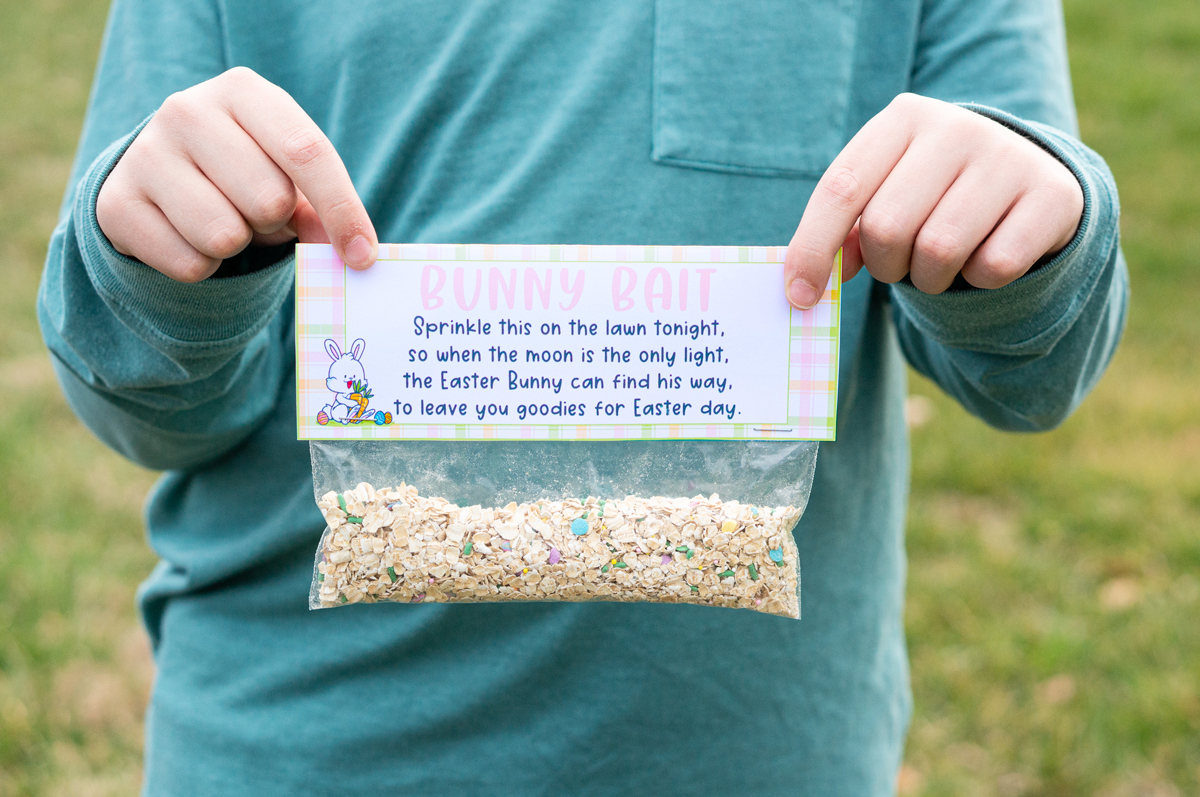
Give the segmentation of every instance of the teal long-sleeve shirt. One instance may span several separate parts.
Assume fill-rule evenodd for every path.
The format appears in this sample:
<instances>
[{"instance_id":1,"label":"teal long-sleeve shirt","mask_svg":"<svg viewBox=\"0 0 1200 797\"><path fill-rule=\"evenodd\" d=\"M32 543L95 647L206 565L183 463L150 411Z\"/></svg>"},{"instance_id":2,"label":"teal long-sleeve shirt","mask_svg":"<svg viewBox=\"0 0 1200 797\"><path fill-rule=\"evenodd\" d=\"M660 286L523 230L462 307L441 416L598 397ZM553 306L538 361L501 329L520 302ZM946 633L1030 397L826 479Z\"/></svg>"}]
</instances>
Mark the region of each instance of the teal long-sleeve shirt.
<instances>
[{"instance_id":1,"label":"teal long-sleeve shirt","mask_svg":"<svg viewBox=\"0 0 1200 797\"><path fill-rule=\"evenodd\" d=\"M883 795L892 791L911 709L902 619L908 451L902 412L906 360L989 424L1016 430L1048 429L1066 417L1100 376L1121 334L1128 283L1118 243L1116 189L1102 160L1077 141L1060 11L1053 0L827 0L731 3L714 0L447 0L397 3L380 0L115 0L87 120L39 295L39 317L63 390L79 417L117 452L166 472L147 503L147 533L162 562L139 592L159 671L148 714L145 789L147 795L355 794L370 790L437 795ZM288 90L334 141L383 241L778 245L788 240L820 173L859 127L903 90L967 104L1035 141L1069 165L1084 189L1086 213L1069 248L1005 289L924 295L905 283L883 286L862 272L844 287L838 442L822 445L810 506L795 531L804 571L803 621L691 606L590 604L358 606L310 614L306 603L313 553L324 524L313 502L307 446L295 440L291 257L282 249L246 253L200 284L178 284L113 250L95 221L95 194L143 122L167 96L239 64Z\"/></svg>"}]
</instances>

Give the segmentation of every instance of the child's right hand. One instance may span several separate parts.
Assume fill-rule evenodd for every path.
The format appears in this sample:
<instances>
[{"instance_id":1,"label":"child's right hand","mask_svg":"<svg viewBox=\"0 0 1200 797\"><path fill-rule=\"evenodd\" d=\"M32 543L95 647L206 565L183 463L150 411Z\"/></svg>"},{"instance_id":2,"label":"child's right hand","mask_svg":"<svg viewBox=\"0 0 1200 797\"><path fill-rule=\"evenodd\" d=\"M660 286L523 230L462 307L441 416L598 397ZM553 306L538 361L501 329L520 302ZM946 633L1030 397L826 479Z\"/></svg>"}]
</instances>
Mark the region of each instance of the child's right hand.
<instances>
[{"instance_id":1,"label":"child's right hand","mask_svg":"<svg viewBox=\"0 0 1200 797\"><path fill-rule=\"evenodd\" d=\"M169 97L123 155L102 186L97 199L97 221L117 252L137 259L178 281L197 282L213 275L222 260L236 255L251 244L270 245L298 238L303 242L331 242L348 266L363 269L376 260L378 243L373 225L336 150L314 122L286 92L245 67L240 67Z\"/></svg>"}]
</instances>

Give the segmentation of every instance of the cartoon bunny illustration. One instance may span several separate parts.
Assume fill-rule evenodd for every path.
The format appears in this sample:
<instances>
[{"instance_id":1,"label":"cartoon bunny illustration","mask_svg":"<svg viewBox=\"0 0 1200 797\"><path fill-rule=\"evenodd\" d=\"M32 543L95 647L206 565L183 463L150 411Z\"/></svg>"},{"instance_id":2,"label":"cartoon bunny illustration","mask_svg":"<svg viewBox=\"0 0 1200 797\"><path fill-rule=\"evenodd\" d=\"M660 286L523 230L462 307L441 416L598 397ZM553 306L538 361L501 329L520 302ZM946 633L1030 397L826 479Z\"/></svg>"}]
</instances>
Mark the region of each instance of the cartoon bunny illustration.
<instances>
[{"instance_id":1,"label":"cartoon bunny illustration","mask_svg":"<svg viewBox=\"0 0 1200 797\"><path fill-rule=\"evenodd\" d=\"M365 341L360 338L353 342L348 352L343 353L337 343L331 339L325 339L324 346L332 360L326 382L327 389L335 394L334 401L322 408L317 417L318 424L324 425L332 421L342 424L357 423L371 421L381 425L391 422L391 413L366 409L371 396L361 358L365 349Z\"/></svg>"}]
</instances>

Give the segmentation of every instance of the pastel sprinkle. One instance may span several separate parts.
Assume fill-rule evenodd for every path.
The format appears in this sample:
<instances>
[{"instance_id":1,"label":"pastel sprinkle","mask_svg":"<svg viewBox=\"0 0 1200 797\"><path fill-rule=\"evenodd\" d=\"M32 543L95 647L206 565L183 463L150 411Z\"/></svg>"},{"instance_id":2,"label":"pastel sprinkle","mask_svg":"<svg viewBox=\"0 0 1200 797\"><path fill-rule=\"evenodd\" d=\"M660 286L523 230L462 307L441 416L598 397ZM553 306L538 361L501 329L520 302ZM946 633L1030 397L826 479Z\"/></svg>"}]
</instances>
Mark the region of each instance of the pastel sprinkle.
<instances>
[{"instance_id":1,"label":"pastel sprinkle","mask_svg":"<svg viewBox=\"0 0 1200 797\"><path fill-rule=\"evenodd\" d=\"M340 507L343 512L348 514L347 506L343 495L338 493L337 498Z\"/></svg>"},{"instance_id":2,"label":"pastel sprinkle","mask_svg":"<svg viewBox=\"0 0 1200 797\"><path fill-rule=\"evenodd\" d=\"M395 571L394 567L388 567L387 570L390 579L393 584L399 579Z\"/></svg>"},{"instance_id":3,"label":"pastel sprinkle","mask_svg":"<svg viewBox=\"0 0 1200 797\"><path fill-rule=\"evenodd\" d=\"M778 548L769 550L769 555L770 559L778 564L781 564L783 560L783 555L781 549Z\"/></svg>"},{"instance_id":4,"label":"pastel sprinkle","mask_svg":"<svg viewBox=\"0 0 1200 797\"><path fill-rule=\"evenodd\" d=\"M721 527L721 531L725 533L731 533L736 530L737 526L736 522L730 520L726 520Z\"/></svg>"},{"instance_id":5,"label":"pastel sprinkle","mask_svg":"<svg viewBox=\"0 0 1200 797\"><path fill-rule=\"evenodd\" d=\"M549 552L548 563L552 565L558 563L561 558L561 554L557 548L551 548Z\"/></svg>"},{"instance_id":6,"label":"pastel sprinkle","mask_svg":"<svg viewBox=\"0 0 1200 797\"><path fill-rule=\"evenodd\" d=\"M752 581L757 581L759 577L757 566L753 562L748 567L749 574Z\"/></svg>"},{"instance_id":7,"label":"pastel sprinkle","mask_svg":"<svg viewBox=\"0 0 1200 797\"><path fill-rule=\"evenodd\" d=\"M418 603L422 601L425 597L425 593L421 593L423 594L414 595L410 602L413 603Z\"/></svg>"},{"instance_id":8,"label":"pastel sprinkle","mask_svg":"<svg viewBox=\"0 0 1200 797\"><path fill-rule=\"evenodd\" d=\"M729 578L735 576L734 571L730 570L727 570L719 574L719 578Z\"/></svg>"},{"instance_id":9,"label":"pastel sprinkle","mask_svg":"<svg viewBox=\"0 0 1200 797\"><path fill-rule=\"evenodd\" d=\"M672 560L671 554L662 554L661 564L664 565L669 564Z\"/></svg>"},{"instance_id":10,"label":"pastel sprinkle","mask_svg":"<svg viewBox=\"0 0 1200 797\"><path fill-rule=\"evenodd\" d=\"M588 523L583 517L573 520L570 526L572 533L578 536L586 535L588 531Z\"/></svg>"},{"instance_id":11,"label":"pastel sprinkle","mask_svg":"<svg viewBox=\"0 0 1200 797\"><path fill-rule=\"evenodd\" d=\"M757 507L752 507L751 510L752 517L757 517L759 513Z\"/></svg>"},{"instance_id":12,"label":"pastel sprinkle","mask_svg":"<svg viewBox=\"0 0 1200 797\"><path fill-rule=\"evenodd\" d=\"M501 542L500 549L504 551L512 551L511 545L508 541Z\"/></svg>"},{"instance_id":13,"label":"pastel sprinkle","mask_svg":"<svg viewBox=\"0 0 1200 797\"><path fill-rule=\"evenodd\" d=\"M472 554L473 550L473 544L471 541L467 541L462 552L464 556L468 556Z\"/></svg>"}]
</instances>

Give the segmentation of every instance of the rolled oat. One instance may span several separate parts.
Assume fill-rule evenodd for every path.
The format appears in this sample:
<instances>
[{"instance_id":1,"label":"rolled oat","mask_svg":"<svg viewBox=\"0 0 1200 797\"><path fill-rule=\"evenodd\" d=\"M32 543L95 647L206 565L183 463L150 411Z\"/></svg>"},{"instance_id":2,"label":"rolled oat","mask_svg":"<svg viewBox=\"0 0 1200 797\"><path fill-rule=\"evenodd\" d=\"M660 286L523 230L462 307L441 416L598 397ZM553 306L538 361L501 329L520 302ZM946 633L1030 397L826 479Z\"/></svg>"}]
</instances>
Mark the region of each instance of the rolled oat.
<instances>
[{"instance_id":1,"label":"rolled oat","mask_svg":"<svg viewBox=\"0 0 1200 797\"><path fill-rule=\"evenodd\" d=\"M326 493L318 503L329 527L321 543L314 608L360 602L490 602L516 600L663 602L742 608L799 618L798 553L790 531L801 513L793 507L762 507L710 497L678 498L628 496L618 500L592 497L488 507L460 507L438 497L422 497L411 484L378 490L363 482L351 491Z\"/></svg>"}]
</instances>

